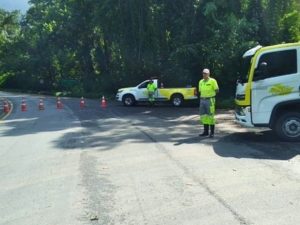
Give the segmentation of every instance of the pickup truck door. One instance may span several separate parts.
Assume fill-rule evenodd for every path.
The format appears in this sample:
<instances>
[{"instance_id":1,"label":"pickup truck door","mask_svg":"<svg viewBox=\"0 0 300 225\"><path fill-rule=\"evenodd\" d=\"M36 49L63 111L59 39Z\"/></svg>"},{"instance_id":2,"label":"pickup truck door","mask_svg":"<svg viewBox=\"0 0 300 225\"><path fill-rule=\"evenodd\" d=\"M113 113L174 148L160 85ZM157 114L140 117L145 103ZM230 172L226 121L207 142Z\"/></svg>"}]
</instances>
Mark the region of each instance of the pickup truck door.
<instances>
[{"instance_id":1,"label":"pickup truck door","mask_svg":"<svg viewBox=\"0 0 300 225\"><path fill-rule=\"evenodd\" d=\"M150 80L147 80L143 82L137 86L136 95L136 100L141 101L148 101L148 95L147 86ZM158 90L157 90L154 95L154 97L157 101L158 97ZM157 88L158 86L158 82L155 78L153 81L153 82L156 86Z\"/></svg>"},{"instance_id":2,"label":"pickup truck door","mask_svg":"<svg viewBox=\"0 0 300 225\"><path fill-rule=\"evenodd\" d=\"M148 97L147 86L149 82L149 80L147 80L143 82L137 86L136 91L136 100L139 101L148 101Z\"/></svg>"}]
</instances>

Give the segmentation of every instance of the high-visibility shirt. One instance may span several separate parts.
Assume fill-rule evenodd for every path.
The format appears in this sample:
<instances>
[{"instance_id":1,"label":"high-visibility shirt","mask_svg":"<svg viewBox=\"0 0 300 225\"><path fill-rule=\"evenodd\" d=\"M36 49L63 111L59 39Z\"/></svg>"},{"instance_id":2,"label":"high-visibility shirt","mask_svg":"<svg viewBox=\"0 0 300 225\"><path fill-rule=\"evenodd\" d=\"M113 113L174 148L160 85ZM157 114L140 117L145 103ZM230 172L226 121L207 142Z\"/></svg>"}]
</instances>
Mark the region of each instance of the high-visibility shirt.
<instances>
[{"instance_id":1,"label":"high-visibility shirt","mask_svg":"<svg viewBox=\"0 0 300 225\"><path fill-rule=\"evenodd\" d=\"M219 88L217 82L214 78L210 78L207 80L201 79L199 82L199 90L201 97L207 98L210 97L214 97L216 94L216 90L220 89Z\"/></svg>"},{"instance_id":2,"label":"high-visibility shirt","mask_svg":"<svg viewBox=\"0 0 300 225\"><path fill-rule=\"evenodd\" d=\"M156 85L153 83L149 83L147 86L147 90L150 91L154 92L156 89Z\"/></svg>"}]
</instances>

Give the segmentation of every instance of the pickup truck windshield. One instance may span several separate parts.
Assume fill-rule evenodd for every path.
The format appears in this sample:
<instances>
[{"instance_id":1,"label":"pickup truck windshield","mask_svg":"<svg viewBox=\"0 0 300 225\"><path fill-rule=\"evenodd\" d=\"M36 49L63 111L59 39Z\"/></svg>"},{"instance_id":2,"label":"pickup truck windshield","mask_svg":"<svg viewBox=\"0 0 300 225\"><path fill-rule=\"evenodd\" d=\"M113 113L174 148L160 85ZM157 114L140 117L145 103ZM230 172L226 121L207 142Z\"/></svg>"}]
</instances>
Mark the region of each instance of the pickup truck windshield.
<instances>
[{"instance_id":1,"label":"pickup truck windshield","mask_svg":"<svg viewBox=\"0 0 300 225\"><path fill-rule=\"evenodd\" d=\"M149 82L150 81L146 81L142 83L138 86L139 89L143 88L147 88L147 86Z\"/></svg>"}]
</instances>

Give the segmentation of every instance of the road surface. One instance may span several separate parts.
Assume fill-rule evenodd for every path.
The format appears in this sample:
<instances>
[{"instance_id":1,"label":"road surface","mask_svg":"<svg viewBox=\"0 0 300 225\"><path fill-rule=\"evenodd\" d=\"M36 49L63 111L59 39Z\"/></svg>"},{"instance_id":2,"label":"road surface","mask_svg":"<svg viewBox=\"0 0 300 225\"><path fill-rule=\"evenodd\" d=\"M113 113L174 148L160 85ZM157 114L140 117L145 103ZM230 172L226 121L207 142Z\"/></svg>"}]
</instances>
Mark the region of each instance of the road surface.
<instances>
[{"instance_id":1,"label":"road surface","mask_svg":"<svg viewBox=\"0 0 300 225\"><path fill-rule=\"evenodd\" d=\"M57 110L55 98L48 97L44 99L45 111L38 111L39 96L26 96L27 112L20 112L21 96L16 94L0 93L1 96L7 95L14 105L12 113L4 120L0 122L0 225L75 225L79 224L144 225L217 225L221 224L294 225L300 223L300 152L299 143L282 143L268 130L247 130L234 125L231 112L219 111L216 135L214 139L197 137L201 130L198 120L198 109L191 107L175 108L165 105L150 107L146 105L131 107L126 107L114 102L108 102L107 108L100 108L100 101L87 100L85 109L79 108L79 99L71 98L63 98L64 109Z\"/></svg>"}]
</instances>

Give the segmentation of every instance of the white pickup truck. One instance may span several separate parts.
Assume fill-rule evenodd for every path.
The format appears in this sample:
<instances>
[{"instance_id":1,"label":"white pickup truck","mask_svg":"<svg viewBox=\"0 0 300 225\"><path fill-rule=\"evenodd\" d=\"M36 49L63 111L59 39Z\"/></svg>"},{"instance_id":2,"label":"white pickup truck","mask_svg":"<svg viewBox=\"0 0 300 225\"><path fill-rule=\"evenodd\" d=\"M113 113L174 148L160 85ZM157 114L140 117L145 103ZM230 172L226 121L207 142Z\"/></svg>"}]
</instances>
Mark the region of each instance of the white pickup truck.
<instances>
[{"instance_id":1,"label":"white pickup truck","mask_svg":"<svg viewBox=\"0 0 300 225\"><path fill-rule=\"evenodd\" d=\"M153 79L153 83L158 87L155 93L154 97L156 102L165 102L170 101L173 105L177 107L182 105L184 101L189 100L193 100L197 99L197 90L195 87L175 88L164 88L162 83L159 83L159 79ZM147 86L150 80L146 80L139 84L135 87L131 87L119 89L116 96L116 100L122 102L126 106L131 106L138 102L148 102L148 97Z\"/></svg>"}]
</instances>

